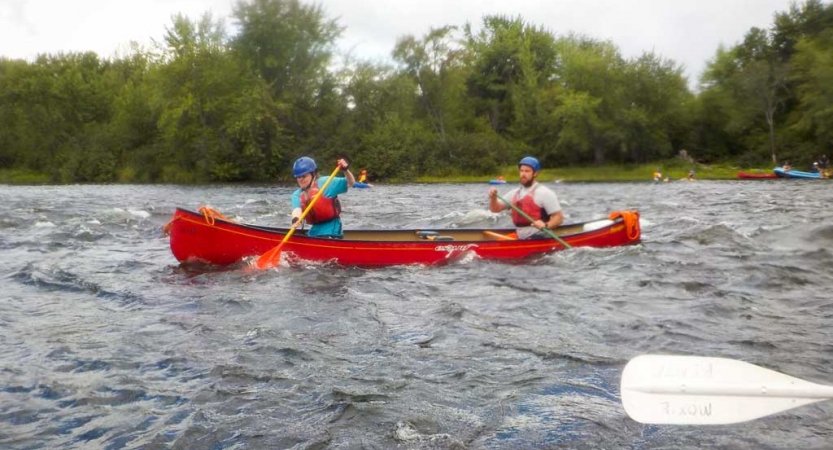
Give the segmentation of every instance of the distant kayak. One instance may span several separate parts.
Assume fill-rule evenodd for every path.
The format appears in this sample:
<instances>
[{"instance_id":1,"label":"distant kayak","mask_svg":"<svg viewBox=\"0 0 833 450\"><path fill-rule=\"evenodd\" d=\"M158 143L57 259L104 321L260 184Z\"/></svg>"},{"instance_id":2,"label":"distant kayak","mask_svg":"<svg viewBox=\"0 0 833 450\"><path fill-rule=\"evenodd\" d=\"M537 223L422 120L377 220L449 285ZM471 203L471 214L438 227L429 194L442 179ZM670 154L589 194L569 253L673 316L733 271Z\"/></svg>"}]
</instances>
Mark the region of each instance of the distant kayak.
<instances>
[{"instance_id":1,"label":"distant kayak","mask_svg":"<svg viewBox=\"0 0 833 450\"><path fill-rule=\"evenodd\" d=\"M506 182L507 181L503 180L494 179L489 181L489 184L494 185L499 185L506 184Z\"/></svg>"},{"instance_id":2,"label":"distant kayak","mask_svg":"<svg viewBox=\"0 0 833 450\"><path fill-rule=\"evenodd\" d=\"M782 167L777 167L773 169L774 174L780 177L785 178L808 179L823 179L821 173L815 172L808 172L798 171L793 169L786 171Z\"/></svg>"},{"instance_id":3,"label":"distant kayak","mask_svg":"<svg viewBox=\"0 0 833 450\"><path fill-rule=\"evenodd\" d=\"M775 173L759 173L737 172L737 178L742 179L766 179L779 178Z\"/></svg>"},{"instance_id":4,"label":"distant kayak","mask_svg":"<svg viewBox=\"0 0 833 450\"><path fill-rule=\"evenodd\" d=\"M360 189L373 187L373 185L368 183L359 182L355 182L353 185L354 188L360 188Z\"/></svg>"}]
</instances>

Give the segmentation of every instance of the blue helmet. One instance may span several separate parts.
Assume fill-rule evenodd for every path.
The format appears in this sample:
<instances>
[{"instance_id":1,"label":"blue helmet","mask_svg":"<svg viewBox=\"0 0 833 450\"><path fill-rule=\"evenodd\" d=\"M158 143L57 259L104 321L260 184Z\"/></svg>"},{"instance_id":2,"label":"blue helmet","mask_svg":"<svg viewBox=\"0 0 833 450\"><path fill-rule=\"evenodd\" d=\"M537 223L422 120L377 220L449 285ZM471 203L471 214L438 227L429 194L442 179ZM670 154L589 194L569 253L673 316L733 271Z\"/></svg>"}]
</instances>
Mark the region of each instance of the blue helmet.
<instances>
[{"instance_id":1,"label":"blue helmet","mask_svg":"<svg viewBox=\"0 0 833 450\"><path fill-rule=\"evenodd\" d=\"M308 157L301 157L294 162L293 169L293 174L295 178L300 177L305 175L309 173L313 173L317 171L317 167L315 161Z\"/></svg>"},{"instance_id":2,"label":"blue helmet","mask_svg":"<svg viewBox=\"0 0 833 450\"><path fill-rule=\"evenodd\" d=\"M535 158L530 156L526 156L520 160L518 166L525 165L530 166L534 172L540 172L541 168L539 161Z\"/></svg>"}]
</instances>

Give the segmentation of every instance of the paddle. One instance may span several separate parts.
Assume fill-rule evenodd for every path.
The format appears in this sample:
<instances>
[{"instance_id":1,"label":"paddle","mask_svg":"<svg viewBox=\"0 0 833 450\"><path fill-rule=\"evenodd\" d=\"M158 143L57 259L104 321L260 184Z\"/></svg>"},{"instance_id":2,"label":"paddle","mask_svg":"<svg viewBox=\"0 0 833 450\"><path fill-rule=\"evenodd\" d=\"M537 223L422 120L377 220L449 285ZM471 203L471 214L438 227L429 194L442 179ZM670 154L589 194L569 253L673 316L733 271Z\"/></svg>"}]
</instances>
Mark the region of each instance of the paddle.
<instances>
[{"instance_id":1,"label":"paddle","mask_svg":"<svg viewBox=\"0 0 833 450\"><path fill-rule=\"evenodd\" d=\"M497 239L502 241L509 240L517 240L517 238L509 235L505 235L491 231L487 230L484 230L483 233L488 236L493 237Z\"/></svg>"},{"instance_id":2,"label":"paddle","mask_svg":"<svg viewBox=\"0 0 833 450\"><path fill-rule=\"evenodd\" d=\"M706 425L739 423L770 415L797 407L833 398L833 387L819 385L740 361L722 358L687 356L653 355L641 355L630 360L623 371L621 382L621 399L626 412L633 419L641 423Z\"/></svg>"},{"instance_id":3,"label":"paddle","mask_svg":"<svg viewBox=\"0 0 833 450\"><path fill-rule=\"evenodd\" d=\"M260 256L256 261L255 266L259 269L269 269L279 264L280 260L281 250L283 246L294 233L296 228L292 226L279 245ZM342 167L337 166L328 179L313 198L304 210L299 218L298 223L301 223L317 201L323 194L327 187Z\"/></svg>"},{"instance_id":4,"label":"paddle","mask_svg":"<svg viewBox=\"0 0 833 450\"><path fill-rule=\"evenodd\" d=\"M503 197L496 193L497 197L502 201L508 205L514 210L531 222L534 222L534 219L527 214L512 203L507 201ZM551 230L546 226L542 229L544 231L563 245L564 247L569 249L572 248L571 246L561 239Z\"/></svg>"}]
</instances>

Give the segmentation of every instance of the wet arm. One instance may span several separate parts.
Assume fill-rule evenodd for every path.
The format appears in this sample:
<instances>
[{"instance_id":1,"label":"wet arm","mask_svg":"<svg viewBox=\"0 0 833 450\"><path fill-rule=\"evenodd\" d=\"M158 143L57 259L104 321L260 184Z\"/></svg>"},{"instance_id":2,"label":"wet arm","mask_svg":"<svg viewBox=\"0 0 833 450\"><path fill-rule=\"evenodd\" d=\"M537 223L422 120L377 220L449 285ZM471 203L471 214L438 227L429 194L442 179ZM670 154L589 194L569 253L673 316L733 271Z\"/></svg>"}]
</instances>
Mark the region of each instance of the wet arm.
<instances>
[{"instance_id":1,"label":"wet arm","mask_svg":"<svg viewBox=\"0 0 833 450\"><path fill-rule=\"evenodd\" d=\"M348 188L352 188L354 184L356 181L354 176L350 170L345 168L344 172L347 183Z\"/></svg>"},{"instance_id":2,"label":"wet arm","mask_svg":"<svg viewBox=\"0 0 833 450\"><path fill-rule=\"evenodd\" d=\"M489 195L490 200L489 207L490 211L494 213L500 212L506 209L506 205L499 198L498 200L497 189L495 188L490 188Z\"/></svg>"},{"instance_id":3,"label":"wet arm","mask_svg":"<svg viewBox=\"0 0 833 450\"><path fill-rule=\"evenodd\" d=\"M559 210L559 211L550 215L549 219L546 223L546 227L550 229L554 229L561 225L564 220L563 211Z\"/></svg>"}]
</instances>

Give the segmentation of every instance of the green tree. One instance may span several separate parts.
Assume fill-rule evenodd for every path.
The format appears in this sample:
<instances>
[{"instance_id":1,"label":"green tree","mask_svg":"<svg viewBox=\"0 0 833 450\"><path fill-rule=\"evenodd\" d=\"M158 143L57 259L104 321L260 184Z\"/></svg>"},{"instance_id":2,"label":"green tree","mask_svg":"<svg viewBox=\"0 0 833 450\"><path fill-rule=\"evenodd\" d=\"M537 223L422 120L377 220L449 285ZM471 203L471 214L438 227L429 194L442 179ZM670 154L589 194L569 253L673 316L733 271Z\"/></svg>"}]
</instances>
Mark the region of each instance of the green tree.
<instances>
[{"instance_id":1,"label":"green tree","mask_svg":"<svg viewBox=\"0 0 833 450\"><path fill-rule=\"evenodd\" d=\"M729 50L720 49L715 58L708 66L703 78L704 93L710 92L730 99L727 112L730 118L725 126L736 141L736 153L755 152L758 147L765 146L773 164L778 164L778 145L777 132L780 126L784 123L792 94L789 82L789 63L782 61L768 31L753 27L745 36L744 41Z\"/></svg>"},{"instance_id":2,"label":"green tree","mask_svg":"<svg viewBox=\"0 0 833 450\"><path fill-rule=\"evenodd\" d=\"M833 60L833 30L833 5L816 0L809 0L799 4L792 4L788 12L776 14L773 32L773 40L782 58L790 62L790 86L793 94L788 104L790 108L787 113L793 145L799 154L814 157L833 146L833 129L830 124L833 117L831 88L833 77L830 67Z\"/></svg>"},{"instance_id":3,"label":"green tree","mask_svg":"<svg viewBox=\"0 0 833 450\"><path fill-rule=\"evenodd\" d=\"M296 0L240 0L235 5L233 15L239 32L232 41L233 47L245 65L268 85L278 112L276 116L280 129L266 140L273 145L263 150L268 161L278 161L288 166L290 159L301 154L314 154L320 144L319 136L335 134L335 129L321 130L319 114L323 111L337 112L337 105L323 105L322 102L337 102L336 88L328 71L335 42L342 30L335 20L327 19L320 5L306 5ZM331 119L331 126L337 126L337 121Z\"/></svg>"},{"instance_id":4,"label":"green tree","mask_svg":"<svg viewBox=\"0 0 833 450\"><path fill-rule=\"evenodd\" d=\"M777 164L776 143L776 115L781 111L790 94L788 87L788 65L781 60L773 44L771 36L767 31L753 27L747 34L742 44L738 48L737 55L741 61L739 76L740 95L749 99L757 112L763 116L767 126L769 149L773 164Z\"/></svg>"},{"instance_id":5,"label":"green tree","mask_svg":"<svg viewBox=\"0 0 833 450\"><path fill-rule=\"evenodd\" d=\"M688 133L691 126L691 110L693 97L687 86L682 67L673 61L649 52L626 64L624 79L625 84L621 126L627 130L625 143L630 161L641 163L671 157L675 150L687 147Z\"/></svg>"},{"instance_id":6,"label":"green tree","mask_svg":"<svg viewBox=\"0 0 833 450\"><path fill-rule=\"evenodd\" d=\"M607 156L619 157L624 139L624 131L619 125L619 117L624 108L626 87L624 83L626 64L618 50L612 43L572 35L557 40L558 62L556 69L556 79L562 91L560 103L553 113L555 119L561 122L561 132L570 137L561 140L559 148L562 154L567 154L567 161L603 163ZM573 131L568 127L577 127Z\"/></svg>"},{"instance_id":7,"label":"green tree","mask_svg":"<svg viewBox=\"0 0 833 450\"><path fill-rule=\"evenodd\" d=\"M117 73L122 80L113 100L113 115L108 125L113 153L117 162L116 180L127 182L139 181L146 182L154 181L158 175L158 168L162 165L156 158L159 139L159 130L157 126L159 118L159 110L154 108L154 85L147 80L151 67L150 54L135 44L127 56L113 62L113 73Z\"/></svg>"},{"instance_id":8,"label":"green tree","mask_svg":"<svg viewBox=\"0 0 833 450\"><path fill-rule=\"evenodd\" d=\"M795 66L794 79L799 83L797 91L800 102L799 110L800 116L795 125L800 131L805 131L812 141L812 147L819 149L828 149L833 148L833 94L833 27L812 40L807 38L799 41L796 47L797 51L794 60Z\"/></svg>"},{"instance_id":9,"label":"green tree","mask_svg":"<svg viewBox=\"0 0 833 450\"><path fill-rule=\"evenodd\" d=\"M486 116L492 129L501 134L512 128L515 117L515 103L516 99L513 95L517 87L528 83L535 85L540 81L547 80L552 73L556 60L556 52L551 34L542 29L528 25L520 18L511 19L505 16L484 16L481 30L475 34L471 25L464 26L468 63L470 68L469 77L467 81L468 93L472 100L477 114Z\"/></svg>"},{"instance_id":10,"label":"green tree","mask_svg":"<svg viewBox=\"0 0 833 450\"><path fill-rule=\"evenodd\" d=\"M166 32L157 62L158 70L151 79L156 84L154 106L159 112L158 126L164 149L164 161L160 176L163 181L191 181L199 179L240 179L240 168L232 160L233 152L229 140L223 135L223 124L230 111L231 100L238 92L239 71L226 47L226 37L222 22L213 20L210 14L205 14L198 23L182 15L173 16L173 25Z\"/></svg>"},{"instance_id":11,"label":"green tree","mask_svg":"<svg viewBox=\"0 0 833 450\"><path fill-rule=\"evenodd\" d=\"M435 131L443 144L447 144L448 140L449 116L446 112L451 101L451 93L461 91L458 87L452 85L454 72L460 65L459 56L459 50L454 47L451 37L456 27L447 26L437 29L431 29L422 40L417 40L412 36L406 36L399 39L393 51L393 58L402 64L406 73L413 79L417 87L417 95L430 125Z\"/></svg>"},{"instance_id":12,"label":"green tree","mask_svg":"<svg viewBox=\"0 0 833 450\"><path fill-rule=\"evenodd\" d=\"M27 133L27 100L23 82L31 76L32 69L26 61L0 58L0 168L17 168L27 165L26 154L29 146L26 142L28 138Z\"/></svg>"}]
</instances>

